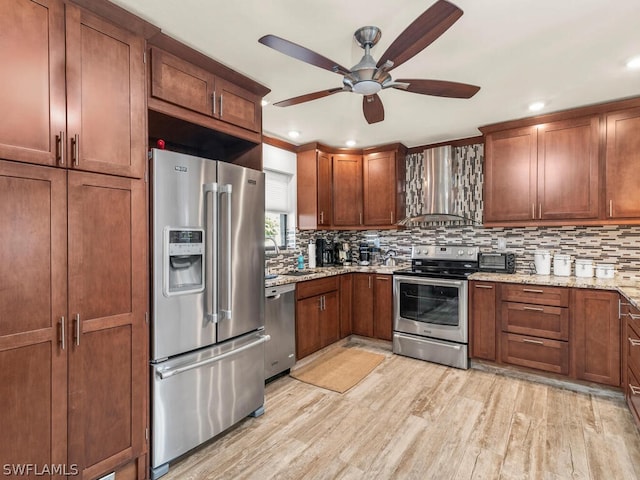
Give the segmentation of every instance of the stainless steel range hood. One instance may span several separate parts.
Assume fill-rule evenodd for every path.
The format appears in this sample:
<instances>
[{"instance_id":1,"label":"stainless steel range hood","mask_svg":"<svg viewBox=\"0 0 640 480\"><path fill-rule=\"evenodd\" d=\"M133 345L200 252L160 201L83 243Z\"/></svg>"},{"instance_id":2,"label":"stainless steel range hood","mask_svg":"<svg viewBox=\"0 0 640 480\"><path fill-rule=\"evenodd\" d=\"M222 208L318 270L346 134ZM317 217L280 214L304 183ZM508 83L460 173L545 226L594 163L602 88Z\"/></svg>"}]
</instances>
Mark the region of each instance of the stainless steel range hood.
<instances>
[{"instance_id":1,"label":"stainless steel range hood","mask_svg":"<svg viewBox=\"0 0 640 480\"><path fill-rule=\"evenodd\" d=\"M415 194L416 198L408 199L407 217L397 224L401 225L408 225L425 222L456 221L466 221L472 223L473 219L467 217L462 210L462 188L457 161L454 157L452 146L443 146L425 150L424 155L423 169L419 176L414 181L423 183L415 186Z\"/></svg>"}]
</instances>

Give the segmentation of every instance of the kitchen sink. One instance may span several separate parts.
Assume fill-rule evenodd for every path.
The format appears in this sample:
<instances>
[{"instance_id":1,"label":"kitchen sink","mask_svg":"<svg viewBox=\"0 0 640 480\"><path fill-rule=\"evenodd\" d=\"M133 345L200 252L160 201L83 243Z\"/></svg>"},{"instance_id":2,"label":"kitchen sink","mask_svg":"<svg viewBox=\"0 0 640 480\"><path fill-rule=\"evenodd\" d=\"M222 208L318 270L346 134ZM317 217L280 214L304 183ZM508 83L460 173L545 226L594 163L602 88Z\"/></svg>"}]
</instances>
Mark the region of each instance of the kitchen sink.
<instances>
[{"instance_id":1,"label":"kitchen sink","mask_svg":"<svg viewBox=\"0 0 640 480\"><path fill-rule=\"evenodd\" d=\"M276 274L265 274L265 280L273 279L277 278L278 275Z\"/></svg>"},{"instance_id":2,"label":"kitchen sink","mask_svg":"<svg viewBox=\"0 0 640 480\"><path fill-rule=\"evenodd\" d=\"M312 273L313 272L303 271L297 271L293 270L295 271L289 271L284 273L284 275L295 276L299 276L308 275Z\"/></svg>"}]
</instances>

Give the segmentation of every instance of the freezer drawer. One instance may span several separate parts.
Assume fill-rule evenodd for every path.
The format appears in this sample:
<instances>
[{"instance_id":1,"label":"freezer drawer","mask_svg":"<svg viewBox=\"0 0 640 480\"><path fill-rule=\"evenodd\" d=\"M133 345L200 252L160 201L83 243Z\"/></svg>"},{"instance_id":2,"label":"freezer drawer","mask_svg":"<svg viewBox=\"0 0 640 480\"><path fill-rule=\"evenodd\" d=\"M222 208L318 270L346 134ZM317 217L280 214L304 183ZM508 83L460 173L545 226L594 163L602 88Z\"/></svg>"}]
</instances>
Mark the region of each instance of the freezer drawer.
<instances>
[{"instance_id":1,"label":"freezer drawer","mask_svg":"<svg viewBox=\"0 0 640 480\"><path fill-rule=\"evenodd\" d=\"M269 339L261 330L203 350L179 356L151 367L153 404L152 421L152 470L166 470L165 464L223 431L262 406L264 402L264 342Z\"/></svg>"}]
</instances>

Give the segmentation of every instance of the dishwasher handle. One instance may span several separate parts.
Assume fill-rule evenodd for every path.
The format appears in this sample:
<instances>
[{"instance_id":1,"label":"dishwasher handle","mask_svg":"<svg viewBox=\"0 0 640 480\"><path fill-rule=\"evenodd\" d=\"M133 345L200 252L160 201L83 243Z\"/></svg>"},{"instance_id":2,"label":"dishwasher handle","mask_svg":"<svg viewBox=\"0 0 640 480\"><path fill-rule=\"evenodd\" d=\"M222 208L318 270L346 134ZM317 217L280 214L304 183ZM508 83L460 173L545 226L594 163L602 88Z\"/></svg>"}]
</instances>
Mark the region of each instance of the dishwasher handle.
<instances>
[{"instance_id":1,"label":"dishwasher handle","mask_svg":"<svg viewBox=\"0 0 640 480\"><path fill-rule=\"evenodd\" d=\"M211 364L218 362L243 351L250 349L260 344L268 341L271 339L270 335L261 335L259 339L236 349L231 350L220 355L184 366L162 371L158 371L157 373L161 380L172 377L173 376L182 373Z\"/></svg>"}]
</instances>

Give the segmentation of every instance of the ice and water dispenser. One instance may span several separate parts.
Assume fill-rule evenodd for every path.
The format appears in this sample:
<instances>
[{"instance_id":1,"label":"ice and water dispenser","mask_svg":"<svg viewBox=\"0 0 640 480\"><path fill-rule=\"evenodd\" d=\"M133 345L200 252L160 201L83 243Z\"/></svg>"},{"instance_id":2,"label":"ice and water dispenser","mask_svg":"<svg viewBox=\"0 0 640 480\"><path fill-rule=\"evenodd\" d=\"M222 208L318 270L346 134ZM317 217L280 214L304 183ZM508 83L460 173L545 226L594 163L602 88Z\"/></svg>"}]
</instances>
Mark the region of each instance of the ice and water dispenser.
<instances>
[{"instance_id":1,"label":"ice and water dispenser","mask_svg":"<svg viewBox=\"0 0 640 480\"><path fill-rule=\"evenodd\" d=\"M204 273L205 257L204 230L195 228L179 228L165 227L164 263L164 294L168 296L202 292L205 287L205 277Z\"/></svg>"}]
</instances>

